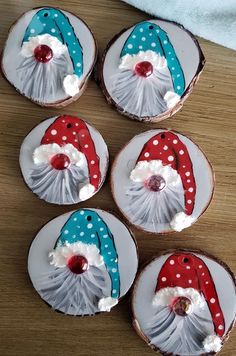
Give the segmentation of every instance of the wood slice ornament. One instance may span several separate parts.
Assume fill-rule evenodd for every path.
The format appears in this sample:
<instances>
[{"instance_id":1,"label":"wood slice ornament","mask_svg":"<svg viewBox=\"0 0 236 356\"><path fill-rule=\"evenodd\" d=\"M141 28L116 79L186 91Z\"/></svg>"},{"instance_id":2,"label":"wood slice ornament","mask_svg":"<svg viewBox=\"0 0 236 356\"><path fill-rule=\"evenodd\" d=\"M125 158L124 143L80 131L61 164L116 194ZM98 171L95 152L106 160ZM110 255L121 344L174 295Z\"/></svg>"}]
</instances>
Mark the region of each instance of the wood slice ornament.
<instances>
[{"instance_id":1,"label":"wood slice ornament","mask_svg":"<svg viewBox=\"0 0 236 356\"><path fill-rule=\"evenodd\" d=\"M118 207L130 223L143 230L153 233L166 233L174 231L180 231L192 225L202 214L208 206L212 198L214 187L214 176L211 165L204 154L197 145L192 142L189 138L177 132L160 129L156 129L142 133L134 137L120 152L117 156L113 164L111 175L111 186L114 199Z\"/></svg>"},{"instance_id":2,"label":"wood slice ornament","mask_svg":"<svg viewBox=\"0 0 236 356\"><path fill-rule=\"evenodd\" d=\"M20 93L41 106L58 107L65 106L79 98L85 89L87 81L92 71L96 61L97 55L97 50L95 40L91 31L85 23L78 17L66 11L51 7L44 7L31 10L23 14L11 27L8 36L3 52L1 65L3 74L6 78L16 89Z\"/></svg>"},{"instance_id":3,"label":"wood slice ornament","mask_svg":"<svg viewBox=\"0 0 236 356\"><path fill-rule=\"evenodd\" d=\"M201 251L176 250L166 252L155 258L143 268L135 282L132 295L133 326L137 332L154 350L159 351L163 354L183 356L190 355L200 356L205 355L212 355L220 351L234 324L236 315L236 289L235 278L229 267L219 260Z\"/></svg>"},{"instance_id":4,"label":"wood slice ornament","mask_svg":"<svg viewBox=\"0 0 236 356\"><path fill-rule=\"evenodd\" d=\"M159 19L141 22L123 31L112 39L104 53L99 73L102 90L108 102L115 106L120 113L126 115L131 118L141 121L159 121L172 115L181 108L185 100L191 92L204 66L205 60L203 54L197 41L190 32L186 30L181 26L175 23Z\"/></svg>"},{"instance_id":5,"label":"wood slice ornament","mask_svg":"<svg viewBox=\"0 0 236 356\"><path fill-rule=\"evenodd\" d=\"M88 199L98 192L104 182L108 168L109 156L107 146L100 133L91 125L79 118L68 115L64 115L44 120L38 125L27 135L22 144L19 158L21 171L24 179L29 188L40 198L50 203L58 204L62 205L67 204L74 204Z\"/></svg>"},{"instance_id":6,"label":"wood slice ornament","mask_svg":"<svg viewBox=\"0 0 236 356\"><path fill-rule=\"evenodd\" d=\"M76 316L93 315L99 312L109 312L129 290L134 280L138 265L138 258L135 240L126 226L112 214L99 209L80 209L60 216L52 220L41 229L31 244L28 257L28 270L30 278L34 287L42 299L54 309L63 313Z\"/></svg>"}]
</instances>

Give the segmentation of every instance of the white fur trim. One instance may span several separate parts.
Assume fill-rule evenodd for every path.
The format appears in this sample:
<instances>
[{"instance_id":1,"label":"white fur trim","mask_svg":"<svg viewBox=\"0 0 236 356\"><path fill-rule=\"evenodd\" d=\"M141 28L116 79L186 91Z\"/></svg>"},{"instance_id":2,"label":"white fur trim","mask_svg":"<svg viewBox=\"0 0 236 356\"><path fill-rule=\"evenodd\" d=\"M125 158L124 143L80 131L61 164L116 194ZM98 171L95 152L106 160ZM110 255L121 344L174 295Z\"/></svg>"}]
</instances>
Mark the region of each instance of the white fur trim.
<instances>
[{"instance_id":1,"label":"white fur trim","mask_svg":"<svg viewBox=\"0 0 236 356\"><path fill-rule=\"evenodd\" d=\"M206 304L204 297L195 289L193 288L171 287L167 287L159 290L155 295L152 301L153 306L166 306L170 305L174 298L179 297L185 297L189 299L192 302L193 306L197 306L201 308L204 308Z\"/></svg>"},{"instance_id":2,"label":"white fur trim","mask_svg":"<svg viewBox=\"0 0 236 356\"><path fill-rule=\"evenodd\" d=\"M46 45L52 49L53 55L53 56L58 57L67 51L67 46L62 44L56 37L48 34L42 34L44 35L33 36L35 37L30 37L28 41L24 42L21 49L21 55L25 57L31 57L34 55L34 51L37 46L42 45Z\"/></svg>"},{"instance_id":3,"label":"white fur trim","mask_svg":"<svg viewBox=\"0 0 236 356\"><path fill-rule=\"evenodd\" d=\"M221 350L222 346L222 341L220 337L215 334L211 335L209 335L205 338L203 342L204 350L207 352L219 352Z\"/></svg>"},{"instance_id":4,"label":"white fur trim","mask_svg":"<svg viewBox=\"0 0 236 356\"><path fill-rule=\"evenodd\" d=\"M58 154L64 154L68 156L70 160L71 163L76 165L77 166L82 166L86 161L85 155L81 152L76 149L72 144L67 144L63 146L59 146L58 144L54 143L50 144L45 144L41 145L34 150L33 155L33 160L35 164L50 163L51 158L55 155Z\"/></svg>"},{"instance_id":5,"label":"white fur trim","mask_svg":"<svg viewBox=\"0 0 236 356\"><path fill-rule=\"evenodd\" d=\"M117 299L110 297L103 297L105 298L101 298L98 303L98 307L100 311L103 311L110 312L111 308L118 304L118 299Z\"/></svg>"},{"instance_id":6,"label":"white fur trim","mask_svg":"<svg viewBox=\"0 0 236 356\"><path fill-rule=\"evenodd\" d=\"M179 232L188 227L192 225L194 221L196 221L197 220L190 215L188 215L183 212L180 212L176 214L170 223L171 228L174 230Z\"/></svg>"},{"instance_id":7,"label":"white fur trim","mask_svg":"<svg viewBox=\"0 0 236 356\"><path fill-rule=\"evenodd\" d=\"M63 86L66 93L72 97L79 93L80 87L80 82L81 82L78 76L74 74L71 74L66 76L63 81Z\"/></svg>"},{"instance_id":8,"label":"white fur trim","mask_svg":"<svg viewBox=\"0 0 236 356\"><path fill-rule=\"evenodd\" d=\"M135 168L131 171L130 175L130 179L134 182L143 182L147 180L149 178L154 175L158 175L162 176L166 183L166 185L175 185L180 182L180 177L176 170L175 170L168 165L163 165L161 160L153 160L149 161L140 161L136 164Z\"/></svg>"},{"instance_id":9,"label":"white fur trim","mask_svg":"<svg viewBox=\"0 0 236 356\"><path fill-rule=\"evenodd\" d=\"M65 245L56 247L56 249L49 253L49 257L53 258L52 259L50 263L51 264L57 267L65 267L69 258L75 255L80 255L84 256L87 260L89 265L100 266L104 264L103 258L100 254L99 250L96 245L92 244L86 244L79 241L72 244L66 243Z\"/></svg>"},{"instance_id":10,"label":"white fur trim","mask_svg":"<svg viewBox=\"0 0 236 356\"><path fill-rule=\"evenodd\" d=\"M89 184L84 185L80 190L79 195L80 200L82 200L83 201L88 199L93 196L93 195L95 191L95 187L92 185L88 183Z\"/></svg>"},{"instance_id":11,"label":"white fur trim","mask_svg":"<svg viewBox=\"0 0 236 356\"><path fill-rule=\"evenodd\" d=\"M176 93L172 91L167 91L164 97L164 99L167 105L168 109L172 109L180 100L181 97Z\"/></svg>"},{"instance_id":12,"label":"white fur trim","mask_svg":"<svg viewBox=\"0 0 236 356\"><path fill-rule=\"evenodd\" d=\"M121 59L121 61L119 67L121 69L134 70L136 64L143 61L147 61L151 63L155 69L161 69L167 67L167 62L164 56L161 56L155 52L151 50L147 50L149 51L141 51L136 54L131 55L129 54L124 55Z\"/></svg>"}]
</instances>

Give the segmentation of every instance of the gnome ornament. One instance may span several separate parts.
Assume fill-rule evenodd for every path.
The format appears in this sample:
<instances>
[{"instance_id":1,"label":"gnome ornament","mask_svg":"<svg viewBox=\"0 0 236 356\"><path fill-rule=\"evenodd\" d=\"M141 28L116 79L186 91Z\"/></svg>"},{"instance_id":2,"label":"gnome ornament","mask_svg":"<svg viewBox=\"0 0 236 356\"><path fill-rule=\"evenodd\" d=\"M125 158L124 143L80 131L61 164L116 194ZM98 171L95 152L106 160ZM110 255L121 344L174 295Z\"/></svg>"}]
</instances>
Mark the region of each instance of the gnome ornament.
<instances>
[{"instance_id":1,"label":"gnome ornament","mask_svg":"<svg viewBox=\"0 0 236 356\"><path fill-rule=\"evenodd\" d=\"M204 211L211 200L214 184L213 174L209 163L204 155L194 143L184 136L171 131L157 130L151 130L135 137L119 154L113 166L112 173L112 187L114 197L120 209L130 222L143 229L155 233L160 233L172 231L179 231L192 225ZM123 180L121 186L121 175Z\"/></svg>"},{"instance_id":2,"label":"gnome ornament","mask_svg":"<svg viewBox=\"0 0 236 356\"><path fill-rule=\"evenodd\" d=\"M34 287L42 299L54 309L70 315L94 315L95 313L109 311L130 288L134 280L137 269L138 261L135 243L128 229L116 218L112 214L96 209L83 209L57 217L42 228L31 245L28 260L28 271ZM45 258L45 251L48 251L48 258Z\"/></svg>"},{"instance_id":3,"label":"gnome ornament","mask_svg":"<svg viewBox=\"0 0 236 356\"><path fill-rule=\"evenodd\" d=\"M10 83L22 94L31 100L43 106L65 106L79 97L85 88L86 82L93 68L96 59L97 53L95 41L91 32L84 22L77 17L70 13L56 8L48 7L32 10L22 15L10 30L6 44L3 52L2 63L2 69L5 76Z\"/></svg>"},{"instance_id":4,"label":"gnome ornament","mask_svg":"<svg viewBox=\"0 0 236 356\"><path fill-rule=\"evenodd\" d=\"M186 31L183 27L173 23L161 20L152 20L139 23L127 30L123 31L111 41L107 48L103 57L101 75L101 87L109 103L111 102L117 109L121 113L139 121L158 121L174 114L181 107L183 102L192 89L193 85L204 66L204 57L197 42L190 33Z\"/></svg>"},{"instance_id":5,"label":"gnome ornament","mask_svg":"<svg viewBox=\"0 0 236 356\"><path fill-rule=\"evenodd\" d=\"M134 327L152 348L160 351L164 354L181 356L192 355L198 356L212 354L219 352L231 329L236 316L236 297L235 280L233 274L223 262L197 251L175 251L166 253L154 259L144 268L136 282L132 298L134 321Z\"/></svg>"},{"instance_id":6,"label":"gnome ornament","mask_svg":"<svg viewBox=\"0 0 236 356\"><path fill-rule=\"evenodd\" d=\"M104 181L106 175L108 164L108 152L107 147L100 134L90 125L81 119L67 115L57 117L45 120L32 130L25 139L22 144L20 155L20 164L23 176L27 185L37 195L48 202L58 204L73 204L87 199L94 195L100 188Z\"/></svg>"}]
</instances>

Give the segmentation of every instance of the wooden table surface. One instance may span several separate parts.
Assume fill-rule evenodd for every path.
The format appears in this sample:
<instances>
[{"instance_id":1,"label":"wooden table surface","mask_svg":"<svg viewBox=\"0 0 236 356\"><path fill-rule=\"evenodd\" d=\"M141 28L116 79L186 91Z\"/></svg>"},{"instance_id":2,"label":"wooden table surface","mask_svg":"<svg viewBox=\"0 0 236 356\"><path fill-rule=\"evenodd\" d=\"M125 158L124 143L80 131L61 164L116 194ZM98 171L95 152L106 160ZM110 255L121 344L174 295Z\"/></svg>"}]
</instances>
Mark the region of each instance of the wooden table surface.
<instances>
[{"instance_id":1,"label":"wooden table surface","mask_svg":"<svg viewBox=\"0 0 236 356\"><path fill-rule=\"evenodd\" d=\"M0 299L1 303L0 322L0 355L5 356L65 356L96 356L113 355L144 356L155 354L136 334L132 328L129 311L129 295L111 312L92 317L77 318L67 316L54 312L41 301L32 287L27 274L27 255L29 246L39 228L51 218L71 210L75 207L53 206L37 199L24 184L19 169L18 158L21 142L30 129L46 117L67 113L84 117L98 128L108 144L112 161L122 146L136 134L148 129L162 127L179 130L198 143L207 155L214 168L216 176L216 189L214 198L208 210L194 226L174 235L160 236L151 236L133 229L138 243L141 265L155 254L170 248L201 248L225 261L236 272L236 241L235 237L236 191L236 52L201 39L199 40L207 61L204 71L194 91L180 112L173 117L158 124L147 124L135 122L119 115L113 108L108 106L95 81L91 79L84 95L76 102L62 110L40 108L20 95L1 77L0 115L0 189L1 193L0 258ZM135 22L149 18L145 14L117 0L67 0L62 1L47 1L48 5L61 7L78 15L84 19L94 32L101 52L110 38L124 28ZM40 0L12 0L0 3L0 43L2 47L7 36L8 28L21 13L43 4ZM117 211L111 195L108 179L99 193L79 207L96 207ZM233 330L231 337L220 354L226 356L236 356L236 330Z\"/></svg>"}]
</instances>

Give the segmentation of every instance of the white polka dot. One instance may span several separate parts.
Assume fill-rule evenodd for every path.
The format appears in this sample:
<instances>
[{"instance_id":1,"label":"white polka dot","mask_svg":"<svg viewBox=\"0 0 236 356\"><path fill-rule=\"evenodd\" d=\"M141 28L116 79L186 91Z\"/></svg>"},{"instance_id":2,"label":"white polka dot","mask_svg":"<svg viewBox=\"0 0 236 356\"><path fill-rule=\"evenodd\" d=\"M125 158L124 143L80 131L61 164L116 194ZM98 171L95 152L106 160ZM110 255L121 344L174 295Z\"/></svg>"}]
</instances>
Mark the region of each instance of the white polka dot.
<instances>
[{"instance_id":1,"label":"white polka dot","mask_svg":"<svg viewBox=\"0 0 236 356\"><path fill-rule=\"evenodd\" d=\"M71 36L71 32L68 32L67 35L70 36Z\"/></svg>"},{"instance_id":2,"label":"white polka dot","mask_svg":"<svg viewBox=\"0 0 236 356\"><path fill-rule=\"evenodd\" d=\"M54 17L58 17L58 14L54 14Z\"/></svg>"},{"instance_id":3,"label":"white polka dot","mask_svg":"<svg viewBox=\"0 0 236 356\"><path fill-rule=\"evenodd\" d=\"M182 88L179 86L177 86L177 89L180 90Z\"/></svg>"},{"instance_id":4,"label":"white polka dot","mask_svg":"<svg viewBox=\"0 0 236 356\"><path fill-rule=\"evenodd\" d=\"M186 176L190 176L190 172L186 172L185 174Z\"/></svg>"},{"instance_id":5,"label":"white polka dot","mask_svg":"<svg viewBox=\"0 0 236 356\"><path fill-rule=\"evenodd\" d=\"M140 49L142 49L144 47L140 45L139 48Z\"/></svg>"},{"instance_id":6,"label":"white polka dot","mask_svg":"<svg viewBox=\"0 0 236 356\"><path fill-rule=\"evenodd\" d=\"M77 67L81 67L81 63L78 62L76 65Z\"/></svg>"},{"instance_id":7,"label":"white polka dot","mask_svg":"<svg viewBox=\"0 0 236 356\"><path fill-rule=\"evenodd\" d=\"M88 144L85 144L84 147L87 148L88 148Z\"/></svg>"},{"instance_id":8,"label":"white polka dot","mask_svg":"<svg viewBox=\"0 0 236 356\"><path fill-rule=\"evenodd\" d=\"M140 28L139 31L142 32L144 31L143 28Z\"/></svg>"},{"instance_id":9,"label":"white polka dot","mask_svg":"<svg viewBox=\"0 0 236 356\"><path fill-rule=\"evenodd\" d=\"M213 298L211 298L210 301L211 304L214 304L215 303L215 299Z\"/></svg>"},{"instance_id":10,"label":"white polka dot","mask_svg":"<svg viewBox=\"0 0 236 356\"><path fill-rule=\"evenodd\" d=\"M64 22L60 23L63 25L64 25Z\"/></svg>"},{"instance_id":11,"label":"white polka dot","mask_svg":"<svg viewBox=\"0 0 236 356\"><path fill-rule=\"evenodd\" d=\"M115 263L119 262L118 261L117 257L115 260Z\"/></svg>"},{"instance_id":12,"label":"white polka dot","mask_svg":"<svg viewBox=\"0 0 236 356\"><path fill-rule=\"evenodd\" d=\"M175 159L174 158L173 156L169 156L168 159L169 162L171 162Z\"/></svg>"},{"instance_id":13,"label":"white polka dot","mask_svg":"<svg viewBox=\"0 0 236 356\"><path fill-rule=\"evenodd\" d=\"M158 145L158 140L154 140L153 143L153 145Z\"/></svg>"},{"instance_id":14,"label":"white polka dot","mask_svg":"<svg viewBox=\"0 0 236 356\"><path fill-rule=\"evenodd\" d=\"M51 129L51 133L54 137L57 133L57 130L53 129L52 131Z\"/></svg>"},{"instance_id":15,"label":"white polka dot","mask_svg":"<svg viewBox=\"0 0 236 356\"><path fill-rule=\"evenodd\" d=\"M117 292L114 288L114 290L112 290L112 293L115 294Z\"/></svg>"},{"instance_id":16,"label":"white polka dot","mask_svg":"<svg viewBox=\"0 0 236 356\"><path fill-rule=\"evenodd\" d=\"M108 248L108 245L106 243L105 248Z\"/></svg>"},{"instance_id":17,"label":"white polka dot","mask_svg":"<svg viewBox=\"0 0 236 356\"><path fill-rule=\"evenodd\" d=\"M76 216L73 220L73 221L77 221L77 220Z\"/></svg>"},{"instance_id":18,"label":"white polka dot","mask_svg":"<svg viewBox=\"0 0 236 356\"><path fill-rule=\"evenodd\" d=\"M190 183L192 181L189 179L188 178L187 183Z\"/></svg>"},{"instance_id":19,"label":"white polka dot","mask_svg":"<svg viewBox=\"0 0 236 356\"><path fill-rule=\"evenodd\" d=\"M171 60L174 61L176 59L172 57ZM170 53L171 55L171 52Z\"/></svg>"},{"instance_id":20,"label":"white polka dot","mask_svg":"<svg viewBox=\"0 0 236 356\"><path fill-rule=\"evenodd\" d=\"M132 38L135 39L136 37L136 35L132 35Z\"/></svg>"},{"instance_id":21,"label":"white polka dot","mask_svg":"<svg viewBox=\"0 0 236 356\"><path fill-rule=\"evenodd\" d=\"M169 55L171 55L171 52L168 52Z\"/></svg>"},{"instance_id":22,"label":"white polka dot","mask_svg":"<svg viewBox=\"0 0 236 356\"><path fill-rule=\"evenodd\" d=\"M97 221L101 221L100 217L99 219L98 217Z\"/></svg>"},{"instance_id":23,"label":"white polka dot","mask_svg":"<svg viewBox=\"0 0 236 356\"><path fill-rule=\"evenodd\" d=\"M51 30L52 33L55 33L56 31L53 27Z\"/></svg>"},{"instance_id":24,"label":"white polka dot","mask_svg":"<svg viewBox=\"0 0 236 356\"><path fill-rule=\"evenodd\" d=\"M75 138L74 142L78 142L77 138L76 140Z\"/></svg>"},{"instance_id":25,"label":"white polka dot","mask_svg":"<svg viewBox=\"0 0 236 356\"><path fill-rule=\"evenodd\" d=\"M219 325L218 329L221 330L225 329L224 328L223 325Z\"/></svg>"},{"instance_id":26,"label":"white polka dot","mask_svg":"<svg viewBox=\"0 0 236 356\"><path fill-rule=\"evenodd\" d=\"M168 150L168 146L166 144L163 148L164 150Z\"/></svg>"},{"instance_id":27,"label":"white polka dot","mask_svg":"<svg viewBox=\"0 0 236 356\"><path fill-rule=\"evenodd\" d=\"M186 266L186 269L190 270L188 269L192 268L190 266Z\"/></svg>"},{"instance_id":28,"label":"white polka dot","mask_svg":"<svg viewBox=\"0 0 236 356\"><path fill-rule=\"evenodd\" d=\"M108 235L106 234L102 236L104 237L102 238L108 238Z\"/></svg>"},{"instance_id":29,"label":"white polka dot","mask_svg":"<svg viewBox=\"0 0 236 356\"><path fill-rule=\"evenodd\" d=\"M206 273L202 273L202 276L206 275L204 274Z\"/></svg>"},{"instance_id":30,"label":"white polka dot","mask_svg":"<svg viewBox=\"0 0 236 356\"><path fill-rule=\"evenodd\" d=\"M104 229L105 228L100 228L100 231L103 231Z\"/></svg>"},{"instance_id":31,"label":"white polka dot","mask_svg":"<svg viewBox=\"0 0 236 356\"><path fill-rule=\"evenodd\" d=\"M142 41L146 41L146 37L142 37L141 39Z\"/></svg>"},{"instance_id":32,"label":"white polka dot","mask_svg":"<svg viewBox=\"0 0 236 356\"><path fill-rule=\"evenodd\" d=\"M172 67L172 70L175 70L175 67Z\"/></svg>"},{"instance_id":33,"label":"white polka dot","mask_svg":"<svg viewBox=\"0 0 236 356\"><path fill-rule=\"evenodd\" d=\"M149 36L152 36L154 34L150 33L149 32Z\"/></svg>"},{"instance_id":34,"label":"white polka dot","mask_svg":"<svg viewBox=\"0 0 236 356\"><path fill-rule=\"evenodd\" d=\"M82 134L81 137L85 137L85 134Z\"/></svg>"},{"instance_id":35,"label":"white polka dot","mask_svg":"<svg viewBox=\"0 0 236 356\"><path fill-rule=\"evenodd\" d=\"M93 226L92 222L91 224L90 222L87 226L88 229L91 229Z\"/></svg>"},{"instance_id":36,"label":"white polka dot","mask_svg":"<svg viewBox=\"0 0 236 356\"><path fill-rule=\"evenodd\" d=\"M150 154L147 152L144 154L144 157L149 157Z\"/></svg>"},{"instance_id":37,"label":"white polka dot","mask_svg":"<svg viewBox=\"0 0 236 356\"><path fill-rule=\"evenodd\" d=\"M46 27L46 23L43 23L43 26Z\"/></svg>"},{"instance_id":38,"label":"white polka dot","mask_svg":"<svg viewBox=\"0 0 236 356\"><path fill-rule=\"evenodd\" d=\"M97 177L96 173L94 176L93 174L93 178L96 179Z\"/></svg>"},{"instance_id":39,"label":"white polka dot","mask_svg":"<svg viewBox=\"0 0 236 356\"><path fill-rule=\"evenodd\" d=\"M187 203L190 204L192 203L192 200L187 200Z\"/></svg>"},{"instance_id":40,"label":"white polka dot","mask_svg":"<svg viewBox=\"0 0 236 356\"><path fill-rule=\"evenodd\" d=\"M112 268L112 272L114 273L118 271L117 270L116 268Z\"/></svg>"},{"instance_id":41,"label":"white polka dot","mask_svg":"<svg viewBox=\"0 0 236 356\"><path fill-rule=\"evenodd\" d=\"M30 32L31 33L35 33L35 29L31 29Z\"/></svg>"},{"instance_id":42,"label":"white polka dot","mask_svg":"<svg viewBox=\"0 0 236 356\"><path fill-rule=\"evenodd\" d=\"M210 283L207 281L204 283L207 285Z\"/></svg>"},{"instance_id":43,"label":"white polka dot","mask_svg":"<svg viewBox=\"0 0 236 356\"><path fill-rule=\"evenodd\" d=\"M93 161L92 159L91 164L94 165L95 163L94 159Z\"/></svg>"},{"instance_id":44,"label":"white polka dot","mask_svg":"<svg viewBox=\"0 0 236 356\"><path fill-rule=\"evenodd\" d=\"M76 238L76 235L72 235L72 238Z\"/></svg>"},{"instance_id":45,"label":"white polka dot","mask_svg":"<svg viewBox=\"0 0 236 356\"><path fill-rule=\"evenodd\" d=\"M82 209L80 212L81 215L84 215L84 211Z\"/></svg>"},{"instance_id":46,"label":"white polka dot","mask_svg":"<svg viewBox=\"0 0 236 356\"><path fill-rule=\"evenodd\" d=\"M62 122L65 123L65 120L63 118Z\"/></svg>"},{"instance_id":47,"label":"white polka dot","mask_svg":"<svg viewBox=\"0 0 236 356\"><path fill-rule=\"evenodd\" d=\"M199 269L200 269L204 266L201 265L199 265Z\"/></svg>"},{"instance_id":48,"label":"white polka dot","mask_svg":"<svg viewBox=\"0 0 236 356\"><path fill-rule=\"evenodd\" d=\"M154 42L152 42L151 45L152 47L156 47L156 43Z\"/></svg>"},{"instance_id":49,"label":"white polka dot","mask_svg":"<svg viewBox=\"0 0 236 356\"><path fill-rule=\"evenodd\" d=\"M214 316L218 317L222 314L218 313Z\"/></svg>"},{"instance_id":50,"label":"white polka dot","mask_svg":"<svg viewBox=\"0 0 236 356\"><path fill-rule=\"evenodd\" d=\"M69 232L70 231L66 230L65 229L64 234L68 234Z\"/></svg>"},{"instance_id":51,"label":"white polka dot","mask_svg":"<svg viewBox=\"0 0 236 356\"><path fill-rule=\"evenodd\" d=\"M157 33L161 32L157 29L156 32Z\"/></svg>"},{"instance_id":52,"label":"white polka dot","mask_svg":"<svg viewBox=\"0 0 236 356\"><path fill-rule=\"evenodd\" d=\"M180 278L180 274L176 274L176 277L179 278Z\"/></svg>"},{"instance_id":53,"label":"white polka dot","mask_svg":"<svg viewBox=\"0 0 236 356\"><path fill-rule=\"evenodd\" d=\"M79 124L77 123L74 125L79 126Z\"/></svg>"},{"instance_id":54,"label":"white polka dot","mask_svg":"<svg viewBox=\"0 0 236 356\"><path fill-rule=\"evenodd\" d=\"M175 144L179 143L178 142L178 140L174 139L173 142Z\"/></svg>"},{"instance_id":55,"label":"white polka dot","mask_svg":"<svg viewBox=\"0 0 236 356\"><path fill-rule=\"evenodd\" d=\"M192 282L192 280L187 281L189 282L190 285Z\"/></svg>"},{"instance_id":56,"label":"white polka dot","mask_svg":"<svg viewBox=\"0 0 236 356\"><path fill-rule=\"evenodd\" d=\"M183 168L186 168L185 164L184 166L183 164Z\"/></svg>"},{"instance_id":57,"label":"white polka dot","mask_svg":"<svg viewBox=\"0 0 236 356\"><path fill-rule=\"evenodd\" d=\"M76 135L76 132L73 132L73 135Z\"/></svg>"},{"instance_id":58,"label":"white polka dot","mask_svg":"<svg viewBox=\"0 0 236 356\"><path fill-rule=\"evenodd\" d=\"M73 45L76 45L76 42L73 42Z\"/></svg>"},{"instance_id":59,"label":"white polka dot","mask_svg":"<svg viewBox=\"0 0 236 356\"><path fill-rule=\"evenodd\" d=\"M174 265L175 261L174 263L174 260L170 260L170 264L173 265Z\"/></svg>"},{"instance_id":60,"label":"white polka dot","mask_svg":"<svg viewBox=\"0 0 236 356\"><path fill-rule=\"evenodd\" d=\"M63 135L62 140L66 141L64 140L67 140L67 138L68 137L64 136Z\"/></svg>"},{"instance_id":61,"label":"white polka dot","mask_svg":"<svg viewBox=\"0 0 236 356\"><path fill-rule=\"evenodd\" d=\"M128 44L127 48L128 47L130 49L134 48L133 47L133 45L132 44Z\"/></svg>"},{"instance_id":62,"label":"white polka dot","mask_svg":"<svg viewBox=\"0 0 236 356\"><path fill-rule=\"evenodd\" d=\"M108 252L108 255L111 255L111 252Z\"/></svg>"},{"instance_id":63,"label":"white polka dot","mask_svg":"<svg viewBox=\"0 0 236 356\"><path fill-rule=\"evenodd\" d=\"M184 153L183 149L182 151L181 149L179 152L180 155L183 155Z\"/></svg>"},{"instance_id":64,"label":"white polka dot","mask_svg":"<svg viewBox=\"0 0 236 356\"><path fill-rule=\"evenodd\" d=\"M166 44L169 42L166 40L164 40L163 43Z\"/></svg>"},{"instance_id":65,"label":"white polka dot","mask_svg":"<svg viewBox=\"0 0 236 356\"><path fill-rule=\"evenodd\" d=\"M77 52L74 50L71 52L74 54Z\"/></svg>"},{"instance_id":66,"label":"white polka dot","mask_svg":"<svg viewBox=\"0 0 236 356\"><path fill-rule=\"evenodd\" d=\"M161 279L164 283L167 279L166 277L162 277Z\"/></svg>"},{"instance_id":67,"label":"white polka dot","mask_svg":"<svg viewBox=\"0 0 236 356\"><path fill-rule=\"evenodd\" d=\"M80 236L84 236L84 232L80 232Z\"/></svg>"},{"instance_id":68,"label":"white polka dot","mask_svg":"<svg viewBox=\"0 0 236 356\"><path fill-rule=\"evenodd\" d=\"M95 236L95 234L91 234L91 237L94 238Z\"/></svg>"},{"instance_id":69,"label":"white polka dot","mask_svg":"<svg viewBox=\"0 0 236 356\"><path fill-rule=\"evenodd\" d=\"M191 187L187 190L190 192L193 192L194 189Z\"/></svg>"},{"instance_id":70,"label":"white polka dot","mask_svg":"<svg viewBox=\"0 0 236 356\"><path fill-rule=\"evenodd\" d=\"M112 262L115 260L113 258L109 260Z\"/></svg>"}]
</instances>

